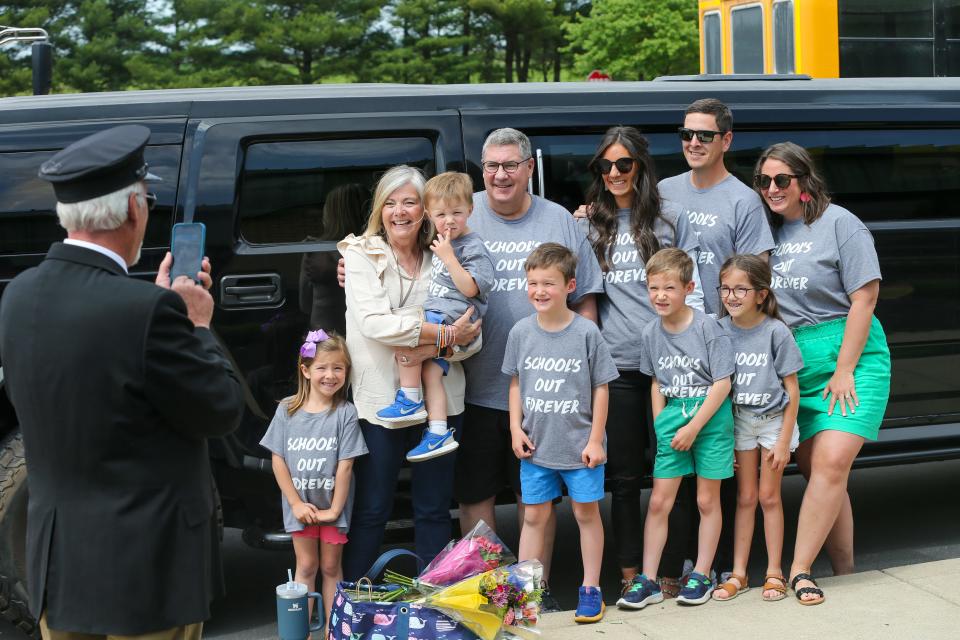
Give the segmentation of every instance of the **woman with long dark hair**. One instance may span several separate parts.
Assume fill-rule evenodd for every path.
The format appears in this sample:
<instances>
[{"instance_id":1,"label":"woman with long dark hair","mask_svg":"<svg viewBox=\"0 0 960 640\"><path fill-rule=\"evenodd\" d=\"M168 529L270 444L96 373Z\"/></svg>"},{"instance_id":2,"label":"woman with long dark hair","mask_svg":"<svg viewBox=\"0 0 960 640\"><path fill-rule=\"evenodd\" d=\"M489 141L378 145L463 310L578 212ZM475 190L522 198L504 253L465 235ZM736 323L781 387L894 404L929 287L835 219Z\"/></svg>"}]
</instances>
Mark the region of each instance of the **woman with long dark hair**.
<instances>
[{"instance_id":1,"label":"woman with long dark hair","mask_svg":"<svg viewBox=\"0 0 960 640\"><path fill-rule=\"evenodd\" d=\"M891 362L884 331L874 314L882 275L873 239L867 227L851 212L831 202L826 187L806 149L787 141L767 148L756 163L754 185L763 200L776 244L771 256L773 284L784 320L792 329L805 363L798 375L800 397L798 417L800 444L796 452L798 465L808 482L800 509L795 548L790 577L798 601L805 605L820 604L825 597L810 575L811 565L825 543L836 575L853 572L853 515L846 487L852 464L866 439L876 440L889 397Z\"/></svg>"},{"instance_id":2,"label":"woman with long dark hair","mask_svg":"<svg viewBox=\"0 0 960 640\"><path fill-rule=\"evenodd\" d=\"M663 247L678 247L691 253L697 250L697 238L678 209L662 202L657 189L657 181L646 138L634 127L616 126L606 132L589 164L594 179L588 191L588 203L578 211L579 218L588 213L588 218L582 220L604 274L604 295L598 298L599 316L603 335L611 350L620 374L618 379L610 383L610 403L607 424L608 449L607 478L612 494L613 539L622 576L624 596L628 607L631 589L645 578L638 574L643 552L643 517L640 500L642 480L645 474L651 379L639 372L640 352L639 333L646 324L657 317L647 295L645 262ZM668 559L666 565L674 564L678 574L683 562L683 553Z\"/></svg>"}]
</instances>

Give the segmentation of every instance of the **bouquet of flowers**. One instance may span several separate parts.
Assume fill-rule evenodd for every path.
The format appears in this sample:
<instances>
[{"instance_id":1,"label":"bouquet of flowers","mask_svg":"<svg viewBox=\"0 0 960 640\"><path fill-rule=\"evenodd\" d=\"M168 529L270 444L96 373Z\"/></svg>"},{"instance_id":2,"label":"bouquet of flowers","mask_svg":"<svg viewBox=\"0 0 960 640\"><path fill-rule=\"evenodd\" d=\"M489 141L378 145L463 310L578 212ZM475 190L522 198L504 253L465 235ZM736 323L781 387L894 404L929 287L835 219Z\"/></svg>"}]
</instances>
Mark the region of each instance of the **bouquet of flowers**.
<instances>
[{"instance_id":1,"label":"bouquet of flowers","mask_svg":"<svg viewBox=\"0 0 960 640\"><path fill-rule=\"evenodd\" d=\"M448 586L468 578L516 561L515 557L484 521L480 520L470 532L458 541L451 541L426 568L415 582L428 588L436 588Z\"/></svg>"},{"instance_id":2,"label":"bouquet of flowers","mask_svg":"<svg viewBox=\"0 0 960 640\"><path fill-rule=\"evenodd\" d=\"M540 633L533 628L538 621L542 591L540 586L543 570L540 562L532 560L505 567L500 567L437 591L420 601L423 605L437 609L460 622L483 640L502 640L509 637L536 638Z\"/></svg>"}]
</instances>

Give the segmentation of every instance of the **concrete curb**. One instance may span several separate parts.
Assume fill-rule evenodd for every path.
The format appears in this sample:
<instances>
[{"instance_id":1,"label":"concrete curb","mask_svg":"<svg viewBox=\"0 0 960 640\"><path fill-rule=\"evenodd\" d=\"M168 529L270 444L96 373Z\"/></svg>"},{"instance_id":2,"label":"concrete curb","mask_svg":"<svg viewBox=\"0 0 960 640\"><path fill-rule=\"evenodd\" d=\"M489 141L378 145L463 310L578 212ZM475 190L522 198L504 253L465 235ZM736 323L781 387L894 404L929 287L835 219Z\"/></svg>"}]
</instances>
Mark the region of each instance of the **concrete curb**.
<instances>
[{"instance_id":1,"label":"concrete curb","mask_svg":"<svg viewBox=\"0 0 960 640\"><path fill-rule=\"evenodd\" d=\"M610 605L603 621L590 625L578 625L572 621L572 611L545 615L539 627L545 640L571 640L584 638L674 640L687 637L737 638L788 637L792 639L895 640L954 640L960 637L960 594L948 586L960 573L960 558L817 580L826 593L825 603L817 606L799 606L791 590L786 599L774 603L762 601L759 589L754 588L729 602L711 602L698 607L681 607L672 600L637 611L621 611Z\"/></svg>"}]
</instances>

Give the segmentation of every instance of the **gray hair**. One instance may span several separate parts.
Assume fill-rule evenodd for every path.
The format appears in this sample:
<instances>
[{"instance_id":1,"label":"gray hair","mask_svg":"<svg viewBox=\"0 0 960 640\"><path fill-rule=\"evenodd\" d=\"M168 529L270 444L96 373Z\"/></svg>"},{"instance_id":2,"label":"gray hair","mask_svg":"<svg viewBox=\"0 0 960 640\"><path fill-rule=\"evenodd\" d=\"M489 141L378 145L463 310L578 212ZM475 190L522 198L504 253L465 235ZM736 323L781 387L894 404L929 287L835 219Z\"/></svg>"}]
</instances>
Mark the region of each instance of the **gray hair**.
<instances>
[{"instance_id":1,"label":"gray hair","mask_svg":"<svg viewBox=\"0 0 960 640\"><path fill-rule=\"evenodd\" d=\"M109 231L119 228L128 218L128 200L131 193L141 196L146 192L142 184L138 182L124 187L116 191L84 201L72 203L57 203L57 212L60 225L69 232L82 231L90 232L97 231Z\"/></svg>"},{"instance_id":2,"label":"gray hair","mask_svg":"<svg viewBox=\"0 0 960 640\"><path fill-rule=\"evenodd\" d=\"M422 207L426 180L420 169L406 165L398 165L386 171L376 185L371 210L363 236L379 236L386 237L382 219L382 211L384 204L393 192L409 184L413 186L417 193ZM421 221L421 240L420 244L422 249L429 249L433 234L432 224L425 214Z\"/></svg>"},{"instance_id":3,"label":"gray hair","mask_svg":"<svg viewBox=\"0 0 960 640\"><path fill-rule=\"evenodd\" d=\"M532 157L531 144L529 139L525 134L518 130L511 128L503 128L492 131L488 136L483 144L481 157L485 159L488 147L493 146L509 146L514 145L518 147L521 157L525 159Z\"/></svg>"}]
</instances>

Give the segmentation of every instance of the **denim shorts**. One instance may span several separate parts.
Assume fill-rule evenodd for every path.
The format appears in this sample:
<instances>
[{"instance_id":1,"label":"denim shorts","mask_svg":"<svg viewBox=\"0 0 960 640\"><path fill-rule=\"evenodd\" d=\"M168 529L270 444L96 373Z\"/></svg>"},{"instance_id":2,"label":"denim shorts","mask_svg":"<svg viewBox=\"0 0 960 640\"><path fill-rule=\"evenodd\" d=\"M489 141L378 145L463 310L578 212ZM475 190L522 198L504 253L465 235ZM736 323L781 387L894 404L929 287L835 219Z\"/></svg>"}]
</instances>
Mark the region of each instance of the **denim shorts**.
<instances>
[{"instance_id":1,"label":"denim shorts","mask_svg":"<svg viewBox=\"0 0 960 640\"><path fill-rule=\"evenodd\" d=\"M780 437L783 424L783 412L757 415L734 404L733 414L734 421L735 451L747 451L757 449L758 446L768 450L772 449ZM795 451L799 443L799 429L794 425L789 447L790 452Z\"/></svg>"},{"instance_id":2,"label":"denim shorts","mask_svg":"<svg viewBox=\"0 0 960 640\"><path fill-rule=\"evenodd\" d=\"M570 497L574 502L585 503L600 501L604 496L604 465L599 465L593 468L581 468L565 470L559 470L543 467L524 459L520 461L521 498L524 504L541 504L562 496L561 480L566 487Z\"/></svg>"},{"instance_id":3,"label":"denim shorts","mask_svg":"<svg viewBox=\"0 0 960 640\"><path fill-rule=\"evenodd\" d=\"M438 311L432 310L425 310L424 313L425 320L430 323L437 324L450 324L447 320L446 315ZM431 360L441 367L444 376L448 375L449 367L449 362L442 358L435 358Z\"/></svg>"}]
</instances>

